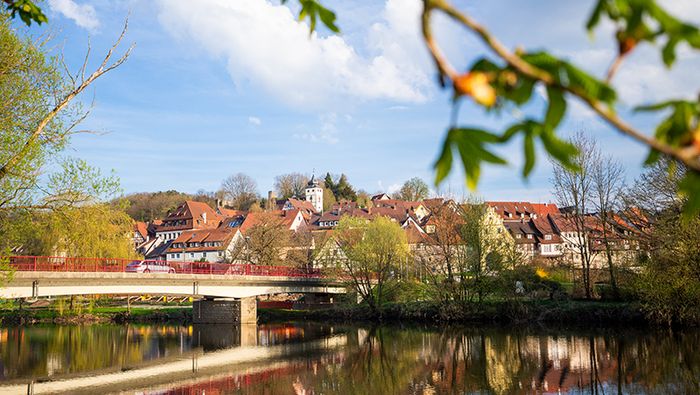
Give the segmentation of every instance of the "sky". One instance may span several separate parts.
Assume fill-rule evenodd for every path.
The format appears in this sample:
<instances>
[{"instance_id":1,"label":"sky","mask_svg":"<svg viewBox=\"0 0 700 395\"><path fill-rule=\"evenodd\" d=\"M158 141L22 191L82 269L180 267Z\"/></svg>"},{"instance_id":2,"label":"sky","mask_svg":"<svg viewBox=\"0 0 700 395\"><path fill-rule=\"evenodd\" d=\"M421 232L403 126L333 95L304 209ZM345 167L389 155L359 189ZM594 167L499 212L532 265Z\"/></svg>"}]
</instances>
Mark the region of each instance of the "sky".
<instances>
[{"instance_id":1,"label":"sky","mask_svg":"<svg viewBox=\"0 0 700 395\"><path fill-rule=\"evenodd\" d=\"M434 163L451 116L451 93L440 89L419 32L420 0L326 0L322 2L337 13L340 36L321 28L310 36L307 23L296 21L297 3L261 0L127 0L123 1L49 0L43 4L50 23L26 29L18 19L14 25L27 35L52 34L55 53L63 53L69 68L76 70L82 64L89 41L91 50L88 69L94 69L119 34L128 15L129 28L120 50L136 44L127 62L99 79L79 99L92 111L78 129L96 132L75 135L66 155L81 158L107 172L115 170L125 193L176 189L185 192L216 191L224 178L239 171L254 177L263 196L273 187L274 176L290 172L346 174L354 187L371 192L395 192L405 180L417 176L432 184ZM601 77L616 53L612 26L606 22L590 36L583 27L594 1L531 0L454 1L483 24L511 48L546 49ZM700 54L681 46L677 63L671 71L663 67L657 47L639 46L628 58L613 83L620 95L619 113L637 128L651 134L660 117L631 112L632 107L674 97L697 97ZM509 166L485 165L476 195L488 200L554 201L550 188L551 166L540 147L536 168L527 180L521 179L522 142L517 140L496 150L509 161ZM594 137L605 154L614 156L626 167L629 183L638 175L647 149L603 124L583 105L573 101L559 132L566 137L580 130ZM435 35L452 63L464 71L476 58L489 54L473 35L441 16L434 20ZM534 103L521 111L510 109L488 114L468 100L461 101L458 124L500 130L524 115L541 113L544 99L538 95ZM700 23L700 9L694 0L660 1L669 11L687 21ZM459 198L468 194L459 163L447 181L433 191Z\"/></svg>"}]
</instances>

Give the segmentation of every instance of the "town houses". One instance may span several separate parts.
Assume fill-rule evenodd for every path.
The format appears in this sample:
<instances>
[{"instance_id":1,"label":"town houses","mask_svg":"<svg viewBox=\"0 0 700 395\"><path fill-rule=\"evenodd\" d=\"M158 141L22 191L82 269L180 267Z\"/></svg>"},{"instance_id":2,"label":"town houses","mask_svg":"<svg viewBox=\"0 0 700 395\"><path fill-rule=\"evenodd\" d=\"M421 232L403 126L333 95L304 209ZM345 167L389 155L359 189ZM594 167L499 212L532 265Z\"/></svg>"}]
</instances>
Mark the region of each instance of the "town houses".
<instances>
[{"instance_id":1,"label":"town houses","mask_svg":"<svg viewBox=\"0 0 700 395\"><path fill-rule=\"evenodd\" d=\"M414 253L420 252L420 259L438 259L432 256L440 243L462 243L459 238L445 241L440 228L447 221L452 227L462 221L460 213L469 208L470 203L459 203L451 199L435 198L412 201L396 199L384 193L372 196L368 204L362 206L357 202L344 200L331 204L324 210L323 187L313 176L305 189L305 196L278 200L271 191L264 209L241 211L220 206L215 209L204 203L186 200L164 218L136 224L133 237L137 250L148 259L234 263L284 262L286 257L297 254L299 264L320 265L314 259L313 250L321 251L343 217L348 216L371 220L378 217L387 217L404 229L409 246ZM609 215L613 222L604 236L600 216L593 214L582 215L583 221L576 221L572 214L552 203L543 203L511 201L488 201L483 204L485 215L482 225L492 234L515 246L518 253L527 259L552 264L564 262L578 263L580 248L589 249L594 266L603 267L607 255L602 246L602 237L606 236L608 249L619 261L638 249L632 241L638 227L617 213ZM255 259L253 255L255 238L267 237L271 240L259 244L268 246L280 259L262 258L262 250Z\"/></svg>"}]
</instances>

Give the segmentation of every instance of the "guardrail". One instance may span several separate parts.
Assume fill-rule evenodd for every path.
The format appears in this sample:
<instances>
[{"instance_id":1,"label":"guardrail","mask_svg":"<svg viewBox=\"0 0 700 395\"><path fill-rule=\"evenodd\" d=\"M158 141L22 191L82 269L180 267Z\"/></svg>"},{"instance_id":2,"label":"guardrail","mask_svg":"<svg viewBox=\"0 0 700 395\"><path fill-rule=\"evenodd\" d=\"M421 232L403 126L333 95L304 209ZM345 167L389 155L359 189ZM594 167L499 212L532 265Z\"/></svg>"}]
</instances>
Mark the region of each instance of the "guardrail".
<instances>
[{"instance_id":1,"label":"guardrail","mask_svg":"<svg viewBox=\"0 0 700 395\"><path fill-rule=\"evenodd\" d=\"M319 269L302 268L285 266L267 266L247 264L232 264L222 263L145 260L102 258L63 257L41 256L12 256L8 257L10 267L16 271L29 272L35 271L39 272L66 272L149 273L194 274L229 275L317 278L324 277Z\"/></svg>"}]
</instances>

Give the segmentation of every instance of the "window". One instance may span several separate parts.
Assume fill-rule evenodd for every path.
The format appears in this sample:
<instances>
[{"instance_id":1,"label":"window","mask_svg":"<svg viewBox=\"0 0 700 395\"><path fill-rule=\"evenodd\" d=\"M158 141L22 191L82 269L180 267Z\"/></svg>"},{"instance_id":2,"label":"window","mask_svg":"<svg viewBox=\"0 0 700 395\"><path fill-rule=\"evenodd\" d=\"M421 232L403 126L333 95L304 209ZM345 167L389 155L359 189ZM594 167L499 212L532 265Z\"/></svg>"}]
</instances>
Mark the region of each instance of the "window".
<instances>
[{"instance_id":1,"label":"window","mask_svg":"<svg viewBox=\"0 0 700 395\"><path fill-rule=\"evenodd\" d=\"M533 235L531 234L527 234L527 239L532 239L533 237Z\"/></svg>"},{"instance_id":2,"label":"window","mask_svg":"<svg viewBox=\"0 0 700 395\"><path fill-rule=\"evenodd\" d=\"M193 259L195 255L194 253L190 253L190 255Z\"/></svg>"},{"instance_id":3,"label":"window","mask_svg":"<svg viewBox=\"0 0 700 395\"><path fill-rule=\"evenodd\" d=\"M516 234L516 238L519 239L520 239L522 235L520 234Z\"/></svg>"},{"instance_id":4,"label":"window","mask_svg":"<svg viewBox=\"0 0 700 395\"><path fill-rule=\"evenodd\" d=\"M176 256L176 258L180 258L180 253L175 254Z\"/></svg>"},{"instance_id":5,"label":"window","mask_svg":"<svg viewBox=\"0 0 700 395\"><path fill-rule=\"evenodd\" d=\"M202 255L204 257L206 257L207 253L205 252L203 252Z\"/></svg>"},{"instance_id":6,"label":"window","mask_svg":"<svg viewBox=\"0 0 700 395\"><path fill-rule=\"evenodd\" d=\"M551 240L552 238L553 237L549 234L548 234L546 235L545 236L545 240Z\"/></svg>"}]
</instances>

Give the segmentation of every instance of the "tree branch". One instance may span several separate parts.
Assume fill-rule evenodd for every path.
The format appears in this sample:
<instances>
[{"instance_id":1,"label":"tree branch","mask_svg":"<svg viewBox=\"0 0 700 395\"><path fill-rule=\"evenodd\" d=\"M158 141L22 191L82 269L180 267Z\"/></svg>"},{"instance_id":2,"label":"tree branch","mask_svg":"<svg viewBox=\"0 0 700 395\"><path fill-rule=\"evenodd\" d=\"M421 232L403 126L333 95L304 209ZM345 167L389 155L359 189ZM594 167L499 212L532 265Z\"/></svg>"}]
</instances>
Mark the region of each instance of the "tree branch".
<instances>
[{"instance_id":1,"label":"tree branch","mask_svg":"<svg viewBox=\"0 0 700 395\"><path fill-rule=\"evenodd\" d=\"M87 79L82 80L80 84L61 98L51 111L49 111L32 132L28 139L20 150L9 158L5 164L0 169L0 180L6 177L11 169L24 158L30 150L32 146L43 134L45 129L54 118L79 94L93 82L107 72L117 67L126 61L134 47L133 43L118 60L107 66L116 48L120 43L126 33L128 25L128 18L120 35L103 60L99 68L92 73Z\"/></svg>"},{"instance_id":2,"label":"tree branch","mask_svg":"<svg viewBox=\"0 0 700 395\"><path fill-rule=\"evenodd\" d=\"M498 56L521 74L550 86L555 86L579 98L610 125L622 133L660 152L670 156L684 163L690 168L700 172L700 154L697 149L687 150L673 147L643 133L637 130L620 118L613 110L599 101L589 97L577 89L561 85L549 73L530 64L508 49L485 28L468 15L461 12L444 0L424 0L424 9L422 17L423 25L423 33L428 49L440 72L454 81L457 74L446 59L433 39L429 28L430 14L436 9L441 11L473 32Z\"/></svg>"}]
</instances>

